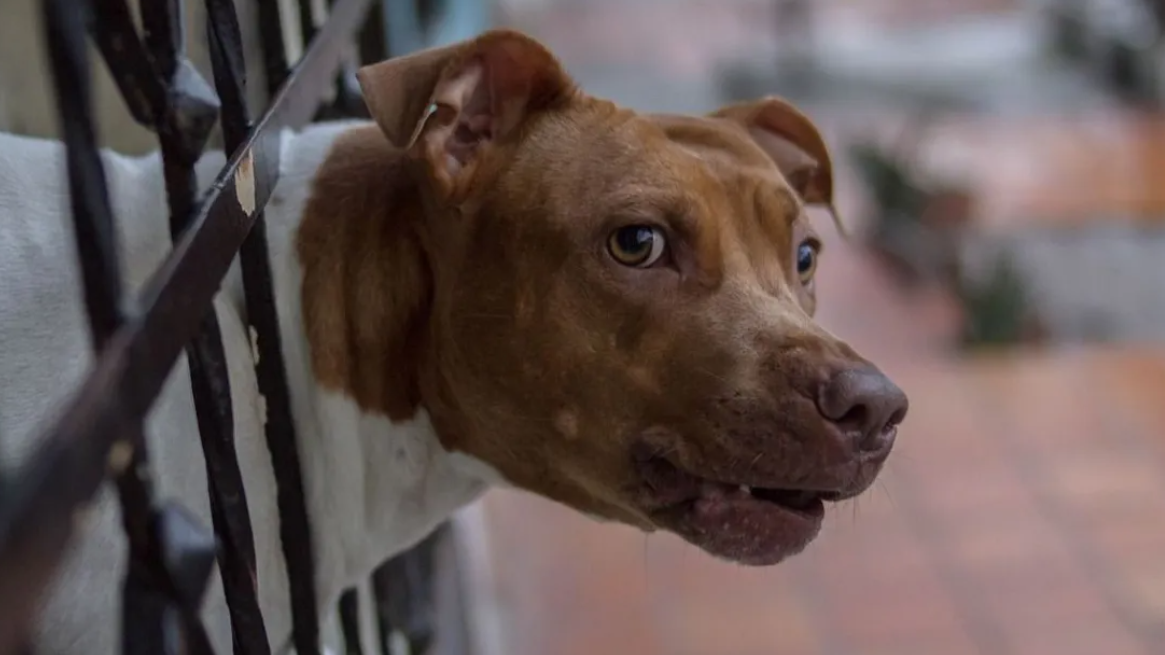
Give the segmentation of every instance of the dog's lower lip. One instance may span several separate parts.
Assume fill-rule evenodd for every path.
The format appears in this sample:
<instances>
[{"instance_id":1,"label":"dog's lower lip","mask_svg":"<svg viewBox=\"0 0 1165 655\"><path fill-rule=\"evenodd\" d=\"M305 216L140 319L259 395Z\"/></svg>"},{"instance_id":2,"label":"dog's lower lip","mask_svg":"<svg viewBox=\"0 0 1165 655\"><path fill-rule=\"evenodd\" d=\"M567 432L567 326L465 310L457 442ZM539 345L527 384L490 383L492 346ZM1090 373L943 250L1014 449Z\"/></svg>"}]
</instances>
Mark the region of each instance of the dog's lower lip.
<instances>
[{"instance_id":1,"label":"dog's lower lip","mask_svg":"<svg viewBox=\"0 0 1165 655\"><path fill-rule=\"evenodd\" d=\"M772 565L799 552L818 534L824 519L824 503L840 496L836 492L723 482L690 473L661 458L641 460L640 469L655 508L652 513L658 525L675 533L711 554L746 565Z\"/></svg>"},{"instance_id":2,"label":"dog's lower lip","mask_svg":"<svg viewBox=\"0 0 1165 655\"><path fill-rule=\"evenodd\" d=\"M705 481L694 499L675 508L664 515L669 528L708 552L743 564L758 565L774 564L802 550L819 532L824 516L824 500L811 493L785 503L759 498L756 489ZM794 492L790 499L800 495Z\"/></svg>"}]
</instances>

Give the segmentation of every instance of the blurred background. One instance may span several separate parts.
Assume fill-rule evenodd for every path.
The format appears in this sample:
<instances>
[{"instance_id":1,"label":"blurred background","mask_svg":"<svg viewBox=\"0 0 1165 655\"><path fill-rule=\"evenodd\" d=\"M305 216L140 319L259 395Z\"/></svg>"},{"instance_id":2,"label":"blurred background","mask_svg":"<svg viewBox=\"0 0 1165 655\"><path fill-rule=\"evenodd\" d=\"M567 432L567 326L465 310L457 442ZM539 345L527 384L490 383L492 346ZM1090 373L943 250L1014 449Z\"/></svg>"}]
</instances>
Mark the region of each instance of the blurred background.
<instances>
[{"instance_id":1,"label":"blurred background","mask_svg":"<svg viewBox=\"0 0 1165 655\"><path fill-rule=\"evenodd\" d=\"M433 0L418 2L427 27L388 38L395 53L466 37L491 25L517 26L547 43L589 92L644 110L699 113L732 101L776 93L796 101L824 127L839 171L839 210L852 235L847 241L822 217L819 227L827 246L819 280L819 320L886 370L910 394L912 408L886 472L870 493L832 509L823 534L807 552L776 568L748 569L720 563L675 538L597 523L527 494L498 490L459 517L466 599L480 655L1151 655L1165 652L1165 233L1165 1L1135 0ZM31 0L0 0L0 129L51 136L56 121ZM129 153L155 147L152 135L133 125L102 68L98 67L99 126L105 144ZM195 32L192 57L205 70L203 39ZM254 14L239 0L244 28Z\"/></svg>"}]
</instances>

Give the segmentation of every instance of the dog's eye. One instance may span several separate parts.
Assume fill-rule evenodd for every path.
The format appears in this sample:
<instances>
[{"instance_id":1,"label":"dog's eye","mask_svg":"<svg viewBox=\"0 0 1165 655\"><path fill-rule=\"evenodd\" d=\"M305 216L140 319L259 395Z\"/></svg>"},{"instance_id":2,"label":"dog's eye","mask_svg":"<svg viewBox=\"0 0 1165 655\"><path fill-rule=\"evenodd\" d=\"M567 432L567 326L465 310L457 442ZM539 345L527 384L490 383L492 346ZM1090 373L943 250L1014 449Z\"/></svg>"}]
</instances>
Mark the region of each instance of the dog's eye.
<instances>
[{"instance_id":1,"label":"dog's eye","mask_svg":"<svg viewBox=\"0 0 1165 655\"><path fill-rule=\"evenodd\" d=\"M633 225L620 228L611 233L607 242L608 251L617 262L626 266L642 268L650 267L660 259L665 252L666 242L665 236L660 229L644 225Z\"/></svg>"},{"instance_id":2,"label":"dog's eye","mask_svg":"<svg viewBox=\"0 0 1165 655\"><path fill-rule=\"evenodd\" d=\"M811 280L817 265L818 253L819 247L813 240L807 240L798 245L796 264L798 274L802 284L807 284Z\"/></svg>"}]
</instances>

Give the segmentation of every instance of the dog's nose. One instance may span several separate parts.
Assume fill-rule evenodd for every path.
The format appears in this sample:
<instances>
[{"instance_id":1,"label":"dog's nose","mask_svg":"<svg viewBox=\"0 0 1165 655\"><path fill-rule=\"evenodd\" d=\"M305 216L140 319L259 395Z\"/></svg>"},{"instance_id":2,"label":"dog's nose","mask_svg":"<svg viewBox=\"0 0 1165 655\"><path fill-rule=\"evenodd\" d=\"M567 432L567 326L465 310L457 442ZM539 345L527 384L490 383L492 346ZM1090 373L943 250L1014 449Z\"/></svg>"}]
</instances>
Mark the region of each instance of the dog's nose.
<instances>
[{"instance_id":1,"label":"dog's nose","mask_svg":"<svg viewBox=\"0 0 1165 655\"><path fill-rule=\"evenodd\" d=\"M908 407L908 399L904 392L876 368L869 366L844 370L837 374L823 387L818 400L818 408L823 417L834 424L846 434L853 434L859 438L859 447L865 451L876 452L887 450L892 443L896 432L896 427L905 417Z\"/></svg>"}]
</instances>

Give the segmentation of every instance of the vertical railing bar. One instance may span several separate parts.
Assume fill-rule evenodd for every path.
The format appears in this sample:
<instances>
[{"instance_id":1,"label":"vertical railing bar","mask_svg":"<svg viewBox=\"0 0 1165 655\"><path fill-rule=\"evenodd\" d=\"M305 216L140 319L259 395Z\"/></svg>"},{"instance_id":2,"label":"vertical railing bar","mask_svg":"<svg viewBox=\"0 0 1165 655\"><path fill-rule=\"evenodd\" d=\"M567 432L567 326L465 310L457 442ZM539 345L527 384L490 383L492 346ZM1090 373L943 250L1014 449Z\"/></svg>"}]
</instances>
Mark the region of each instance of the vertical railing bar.
<instances>
[{"instance_id":1,"label":"vertical railing bar","mask_svg":"<svg viewBox=\"0 0 1165 655\"><path fill-rule=\"evenodd\" d=\"M122 287L116 240L105 177L91 121L91 95L89 63L85 39L85 23L91 19L91 9L86 2L66 9L67 0L47 0L43 3L44 21L48 34L50 61L58 98L58 108L63 140L66 146L66 164L75 239L80 264L85 306L90 325L93 350L100 351L121 322L121 301Z\"/></svg>"},{"instance_id":2,"label":"vertical railing bar","mask_svg":"<svg viewBox=\"0 0 1165 655\"><path fill-rule=\"evenodd\" d=\"M315 20L315 8L312 6L313 0L298 0L300 24L304 42L307 43L313 38L319 27Z\"/></svg>"},{"instance_id":3,"label":"vertical railing bar","mask_svg":"<svg viewBox=\"0 0 1165 655\"><path fill-rule=\"evenodd\" d=\"M72 12L62 7L62 0L48 0L43 6L49 37L51 65L58 96L57 104L65 148L75 241L78 251L93 350L99 354L122 320L120 308L122 289L119 270L116 239L104 171L91 121L90 67L86 48L84 23L89 19L91 8L84 2ZM149 547L149 487L135 475L117 475L117 489L122 509L122 521L130 547L131 561L127 579L136 567L134 553L144 553ZM132 456L126 471L142 471L144 443L140 425L123 426L122 447L131 449Z\"/></svg>"},{"instance_id":4,"label":"vertical railing bar","mask_svg":"<svg viewBox=\"0 0 1165 655\"><path fill-rule=\"evenodd\" d=\"M387 32L385 22L385 12L384 5L390 0L383 0L373 3L368 12L368 17L360 31L357 38L358 46L358 61L366 63L373 63L388 58ZM336 0L331 0L333 5Z\"/></svg>"},{"instance_id":5,"label":"vertical railing bar","mask_svg":"<svg viewBox=\"0 0 1165 655\"><path fill-rule=\"evenodd\" d=\"M265 435L276 479L281 543L288 574L293 628L293 641L298 655L318 654L320 635L316 594L314 556L300 461L283 356L279 322L275 304L264 213L261 209L255 217L251 230L242 245L239 255L243 279L247 320L254 332L257 352L255 367L259 389L265 400L267 412ZM224 0L207 0L207 10L214 18L209 22L212 63L216 85L223 99L222 125L226 150L232 153L244 144L250 124L245 99L245 72L240 57L234 57L229 43L241 43L236 17Z\"/></svg>"},{"instance_id":6,"label":"vertical railing bar","mask_svg":"<svg viewBox=\"0 0 1165 655\"><path fill-rule=\"evenodd\" d=\"M90 117L92 112L89 61L86 48L84 22L89 17L90 7L84 2L71 13L61 6L62 0L48 0L44 6L48 15L44 18L50 32L52 66L58 94L58 106L65 147L75 240L81 263L93 350L99 354L122 320L120 308L122 289L119 270L116 239L104 171ZM148 524L150 489L148 481L135 475L118 475L117 482L126 534L133 552L143 553L149 547ZM145 449L140 425L126 426L122 444L133 452L127 471L141 471L145 465L142 459Z\"/></svg>"},{"instance_id":7,"label":"vertical railing bar","mask_svg":"<svg viewBox=\"0 0 1165 655\"><path fill-rule=\"evenodd\" d=\"M222 516L223 534L230 546L224 550L221 564L224 586L236 598L230 605L236 655L267 655L271 652L263 617L254 588L242 589L244 572L255 576L255 549L249 512L245 500L236 495L233 501L236 507L222 507L219 511ZM246 110L245 88L223 78L223 70L246 75L241 49L241 34L232 0L206 0L208 50L211 58L215 86L222 104L221 121L227 153L233 153L240 145L233 142L235 138L237 106ZM242 492L241 473L232 452L230 470L213 474ZM248 122L241 126L244 139L251 126ZM229 39L235 37L235 47L230 47L224 41Z\"/></svg>"},{"instance_id":8,"label":"vertical railing bar","mask_svg":"<svg viewBox=\"0 0 1165 655\"><path fill-rule=\"evenodd\" d=\"M244 144L251 126L247 113L245 83L245 63L242 56L242 39L233 2L229 0L206 0L208 48L210 52L214 82L222 103L221 121L226 151L231 154ZM239 600L231 609L236 638L236 651L254 655L265 655L271 652L256 596L238 593ZM228 567L234 573L236 578L240 569L250 569L253 575L255 560L254 544L246 506L243 502L232 515L224 517L234 545L224 563L224 584ZM254 238L257 230L264 228L262 213L255 220L250 233L243 245ZM260 391L266 397L262 376L258 376ZM244 287L250 286L247 282L247 268L244 261ZM230 477L239 477L236 463ZM272 358L271 353L261 354L259 359ZM230 586L238 586L238 580L234 580ZM281 352L275 357L282 362Z\"/></svg>"},{"instance_id":9,"label":"vertical railing bar","mask_svg":"<svg viewBox=\"0 0 1165 655\"><path fill-rule=\"evenodd\" d=\"M136 29L128 7L124 2L99 2L96 6L92 36L108 65L109 70L135 121L143 125L154 125L156 116L162 116L167 101L164 88L151 68L148 53L136 35Z\"/></svg>"},{"instance_id":10,"label":"vertical railing bar","mask_svg":"<svg viewBox=\"0 0 1165 655\"><path fill-rule=\"evenodd\" d=\"M268 655L270 651L264 620L257 596L257 572L253 533L245 487L237 458L229 383L219 324L212 311L206 315L198 333L187 347L193 393L207 472L212 524L220 543L218 554L219 571L231 621L233 649L236 655Z\"/></svg>"},{"instance_id":11,"label":"vertical railing bar","mask_svg":"<svg viewBox=\"0 0 1165 655\"><path fill-rule=\"evenodd\" d=\"M142 26L142 40L152 59L156 73L164 80L170 80L175 72L179 59L185 50L184 18L181 3L170 0L145 0L139 3Z\"/></svg>"},{"instance_id":12,"label":"vertical railing bar","mask_svg":"<svg viewBox=\"0 0 1165 655\"><path fill-rule=\"evenodd\" d=\"M356 588L349 588L342 593L338 602L338 609L341 631L345 646L345 655L364 655L361 637L359 609L359 595Z\"/></svg>"},{"instance_id":13,"label":"vertical railing bar","mask_svg":"<svg viewBox=\"0 0 1165 655\"><path fill-rule=\"evenodd\" d=\"M290 71L286 55L279 0L256 0L260 41L264 62L264 74L268 99L274 97L288 76Z\"/></svg>"}]
</instances>

